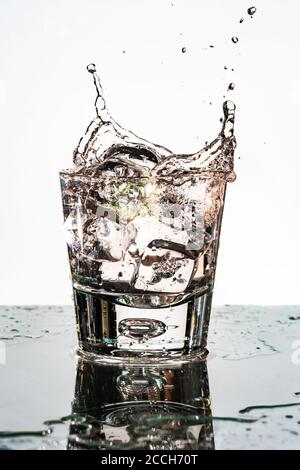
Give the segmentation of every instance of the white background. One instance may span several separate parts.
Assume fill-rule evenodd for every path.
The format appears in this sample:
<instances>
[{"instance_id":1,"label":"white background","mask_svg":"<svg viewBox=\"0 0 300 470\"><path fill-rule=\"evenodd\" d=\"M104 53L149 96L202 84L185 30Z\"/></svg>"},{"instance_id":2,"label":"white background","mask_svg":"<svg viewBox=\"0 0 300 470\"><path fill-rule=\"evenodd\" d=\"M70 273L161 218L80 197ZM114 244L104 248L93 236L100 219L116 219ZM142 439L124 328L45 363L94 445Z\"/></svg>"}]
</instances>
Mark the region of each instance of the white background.
<instances>
[{"instance_id":1,"label":"white background","mask_svg":"<svg viewBox=\"0 0 300 470\"><path fill-rule=\"evenodd\" d=\"M116 120L136 133L179 152L193 152L219 133L223 96L229 83L234 80L237 88L228 94L237 104L236 134L238 141L236 160L237 181L228 187L214 298L214 303L291 304L300 303L299 274L300 257L299 184L300 157L298 147L300 90L299 29L300 3L296 0L256 0L257 12L252 19L246 14L251 1L233 0L0 0L0 115L1 159L0 304L61 304L72 303L66 247L63 238L58 170L71 166L73 149L94 114L94 87L85 67L90 61L97 64L110 110ZM238 44L231 43L231 36L239 36ZM239 25L241 16L246 20Z\"/></svg>"}]
</instances>

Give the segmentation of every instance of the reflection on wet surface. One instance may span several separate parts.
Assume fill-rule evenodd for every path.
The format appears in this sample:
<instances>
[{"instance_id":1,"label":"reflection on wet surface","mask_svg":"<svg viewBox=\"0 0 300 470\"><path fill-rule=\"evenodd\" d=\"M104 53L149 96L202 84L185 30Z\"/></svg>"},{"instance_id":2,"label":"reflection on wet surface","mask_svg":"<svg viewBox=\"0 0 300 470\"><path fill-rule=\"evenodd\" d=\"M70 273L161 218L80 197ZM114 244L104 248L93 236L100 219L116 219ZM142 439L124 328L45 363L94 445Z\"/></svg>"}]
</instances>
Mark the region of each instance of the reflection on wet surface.
<instances>
[{"instance_id":1,"label":"reflection on wet surface","mask_svg":"<svg viewBox=\"0 0 300 470\"><path fill-rule=\"evenodd\" d=\"M78 360L74 352L76 347L75 326L71 307L0 307L0 367L2 378L0 414L0 449L126 449L133 448L150 450L187 449L299 449L300 415L300 387L298 354L300 307L236 307L226 306L213 311L208 360L167 367L144 367L106 366Z\"/></svg>"},{"instance_id":2,"label":"reflection on wet surface","mask_svg":"<svg viewBox=\"0 0 300 470\"><path fill-rule=\"evenodd\" d=\"M78 435L76 424L70 426L69 449L77 448L81 446L90 447L128 447L152 450L203 449L214 448L212 423L211 416L206 360L165 369L152 367L134 367L100 366L80 360L78 363L75 396L73 404L73 413L89 417L86 423L91 427L84 429L82 434Z\"/></svg>"}]
</instances>

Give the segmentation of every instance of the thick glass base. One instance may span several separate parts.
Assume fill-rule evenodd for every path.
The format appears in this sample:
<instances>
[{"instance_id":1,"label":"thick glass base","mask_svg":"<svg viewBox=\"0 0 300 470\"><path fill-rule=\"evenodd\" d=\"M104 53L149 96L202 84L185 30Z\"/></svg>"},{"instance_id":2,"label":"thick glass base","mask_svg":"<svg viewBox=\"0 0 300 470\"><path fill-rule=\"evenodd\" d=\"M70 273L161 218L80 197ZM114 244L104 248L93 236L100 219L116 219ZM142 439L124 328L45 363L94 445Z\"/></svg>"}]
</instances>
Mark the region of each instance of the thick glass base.
<instances>
[{"instance_id":1,"label":"thick glass base","mask_svg":"<svg viewBox=\"0 0 300 470\"><path fill-rule=\"evenodd\" d=\"M88 293L74 289L74 298L78 330L79 344L79 354L87 359L105 362L148 363L152 361L156 363L185 362L205 356L212 297L212 290L198 297L194 296L187 301L176 305L152 308L140 308L125 306L119 302L118 297L108 296Z\"/></svg>"}]
</instances>

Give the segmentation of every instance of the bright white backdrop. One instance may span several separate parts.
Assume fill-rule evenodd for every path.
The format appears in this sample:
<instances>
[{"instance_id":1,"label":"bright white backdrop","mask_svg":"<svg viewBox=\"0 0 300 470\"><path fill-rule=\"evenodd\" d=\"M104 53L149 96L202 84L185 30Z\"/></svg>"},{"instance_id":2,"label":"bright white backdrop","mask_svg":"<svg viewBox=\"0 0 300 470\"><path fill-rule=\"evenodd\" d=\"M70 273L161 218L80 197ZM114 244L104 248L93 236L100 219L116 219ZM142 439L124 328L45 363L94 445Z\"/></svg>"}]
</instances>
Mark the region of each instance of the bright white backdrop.
<instances>
[{"instance_id":1,"label":"bright white backdrop","mask_svg":"<svg viewBox=\"0 0 300 470\"><path fill-rule=\"evenodd\" d=\"M63 234L58 170L71 166L73 148L94 114L94 90L85 66L92 61L98 65L110 110L118 122L142 136L181 152L193 151L216 136L219 129L223 96L229 82L234 81L237 87L230 95L237 105L236 133L238 141L236 170L239 178L228 188L214 299L215 303L289 304L300 303L299 274L300 257L299 182L300 161L298 148L300 91L299 30L300 3L296 0L256 0L257 11L252 20L246 13L251 1L221 0L0 0L0 98L1 178L0 193L1 211L0 252L1 267L0 304L65 304L71 302L71 289ZM239 38L237 45L231 42L232 35Z\"/></svg>"}]
</instances>

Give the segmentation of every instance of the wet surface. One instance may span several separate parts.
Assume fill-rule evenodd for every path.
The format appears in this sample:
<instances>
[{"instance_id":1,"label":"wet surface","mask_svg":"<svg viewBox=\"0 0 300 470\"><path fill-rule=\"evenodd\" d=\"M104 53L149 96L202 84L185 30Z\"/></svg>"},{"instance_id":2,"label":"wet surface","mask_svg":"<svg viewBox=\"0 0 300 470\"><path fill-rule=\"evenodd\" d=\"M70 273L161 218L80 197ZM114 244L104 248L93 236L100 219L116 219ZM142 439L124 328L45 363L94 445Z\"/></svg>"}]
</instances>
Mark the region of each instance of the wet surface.
<instances>
[{"instance_id":1,"label":"wet surface","mask_svg":"<svg viewBox=\"0 0 300 470\"><path fill-rule=\"evenodd\" d=\"M52 449L105 448L183 449L300 449L300 307L260 307L224 306L213 310L209 339L209 355L207 361L170 367L135 367L101 366L85 362L75 356L76 336L72 307L0 307L0 369L1 373L0 430L0 449Z\"/></svg>"}]
</instances>

